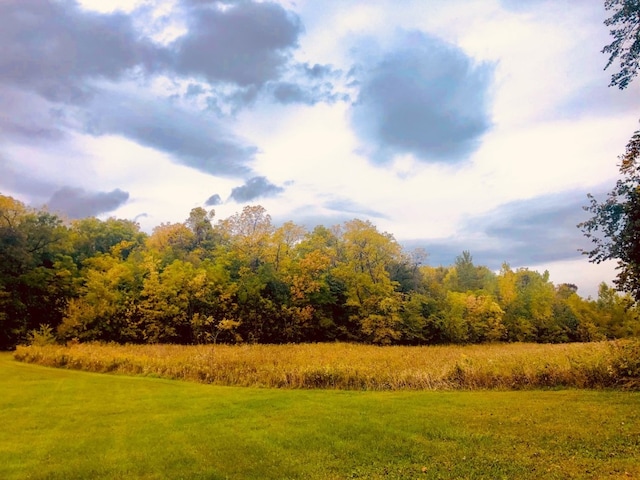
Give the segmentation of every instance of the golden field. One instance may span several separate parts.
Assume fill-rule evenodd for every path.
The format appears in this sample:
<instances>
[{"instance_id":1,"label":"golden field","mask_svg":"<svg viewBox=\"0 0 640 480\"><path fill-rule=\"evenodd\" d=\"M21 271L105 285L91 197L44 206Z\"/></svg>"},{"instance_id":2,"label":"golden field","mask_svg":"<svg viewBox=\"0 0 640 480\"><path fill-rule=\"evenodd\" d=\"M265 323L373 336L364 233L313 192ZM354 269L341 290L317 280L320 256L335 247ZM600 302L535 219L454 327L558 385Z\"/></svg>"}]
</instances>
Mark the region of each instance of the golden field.
<instances>
[{"instance_id":1,"label":"golden field","mask_svg":"<svg viewBox=\"0 0 640 480\"><path fill-rule=\"evenodd\" d=\"M316 388L362 390L439 390L472 389L593 388L637 388L640 356L640 341L616 341L612 342L558 344L533 344L523 343L458 346L386 347L343 343L269 345L218 345L196 346L164 345L126 345L91 343L69 345L21 346L13 353L16 360L48 366L132 375L152 376L220 385L278 388Z\"/></svg>"}]
</instances>

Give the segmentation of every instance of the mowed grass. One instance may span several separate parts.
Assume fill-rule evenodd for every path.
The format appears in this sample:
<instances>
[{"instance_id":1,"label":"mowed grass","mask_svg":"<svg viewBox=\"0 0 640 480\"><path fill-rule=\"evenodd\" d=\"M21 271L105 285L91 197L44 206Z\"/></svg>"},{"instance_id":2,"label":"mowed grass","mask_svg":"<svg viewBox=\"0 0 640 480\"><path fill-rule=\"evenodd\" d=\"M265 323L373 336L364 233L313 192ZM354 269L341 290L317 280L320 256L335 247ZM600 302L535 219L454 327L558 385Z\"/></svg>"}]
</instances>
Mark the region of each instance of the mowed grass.
<instances>
[{"instance_id":1,"label":"mowed grass","mask_svg":"<svg viewBox=\"0 0 640 480\"><path fill-rule=\"evenodd\" d=\"M227 479L334 479L357 478L436 479L440 478L501 479L640 478L640 394L635 392L579 390L543 391L361 391L268 389L224 387L153 378L107 375L44 367L15 361L10 354L0 354L0 479L186 478Z\"/></svg>"},{"instance_id":2,"label":"mowed grass","mask_svg":"<svg viewBox=\"0 0 640 480\"><path fill-rule=\"evenodd\" d=\"M529 389L542 388L640 388L640 342L619 341L613 342L558 344L504 344L459 346L385 347L340 343L272 345L220 345L194 346L160 345L75 344L66 347L53 345L17 347L15 358L29 363L90 371L152 376L229 386L371 390Z\"/></svg>"}]
</instances>

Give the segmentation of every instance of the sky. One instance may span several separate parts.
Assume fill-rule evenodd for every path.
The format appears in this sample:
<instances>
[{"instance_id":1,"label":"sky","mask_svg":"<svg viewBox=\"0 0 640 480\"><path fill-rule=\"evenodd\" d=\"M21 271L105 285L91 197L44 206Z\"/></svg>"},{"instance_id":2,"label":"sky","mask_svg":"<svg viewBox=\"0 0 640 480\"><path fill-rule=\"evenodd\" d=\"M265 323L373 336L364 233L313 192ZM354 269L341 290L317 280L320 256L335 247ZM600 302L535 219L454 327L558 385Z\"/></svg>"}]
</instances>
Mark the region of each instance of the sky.
<instances>
[{"instance_id":1,"label":"sky","mask_svg":"<svg viewBox=\"0 0 640 480\"><path fill-rule=\"evenodd\" d=\"M608 57L600 52L610 39L602 0L384 0L365 2L349 0L80 0L0 0L0 193L71 219L89 216L133 219L147 232L163 222L184 222L193 207L215 209L217 219L227 218L248 205L263 205L276 225L289 221L308 227L335 225L354 218L371 221L381 231L390 232L406 249L425 248L430 266L450 265L463 250L470 251L476 264L498 270L505 261L513 268L548 270L554 283L573 282L582 296L597 296L597 285L616 276L613 262L593 266L579 250L591 246L575 225L587 219L588 192L602 200L618 179L617 160L639 123L640 80L623 90L608 86L613 70L603 70Z\"/></svg>"}]
</instances>

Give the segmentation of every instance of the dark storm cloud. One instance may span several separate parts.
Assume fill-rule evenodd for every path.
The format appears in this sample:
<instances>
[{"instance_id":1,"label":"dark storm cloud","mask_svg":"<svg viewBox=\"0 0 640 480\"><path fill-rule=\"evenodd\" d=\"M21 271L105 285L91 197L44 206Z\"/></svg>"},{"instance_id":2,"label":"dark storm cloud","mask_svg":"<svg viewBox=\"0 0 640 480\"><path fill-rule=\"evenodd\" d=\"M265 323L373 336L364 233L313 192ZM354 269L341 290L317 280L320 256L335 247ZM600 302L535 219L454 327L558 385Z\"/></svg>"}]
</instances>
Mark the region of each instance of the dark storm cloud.
<instances>
[{"instance_id":1,"label":"dark storm cloud","mask_svg":"<svg viewBox=\"0 0 640 480\"><path fill-rule=\"evenodd\" d=\"M395 154L414 154L419 160L431 162L461 162L477 148L482 136L491 127L489 95L494 68L491 64L477 64L459 48L434 37L418 32L409 32L402 35L395 48L373 61L365 59L362 67L354 72L360 85L360 92L352 113L352 122L357 132L365 143L374 147L369 151L363 151L375 161L381 163L390 161Z\"/></svg>"},{"instance_id":2,"label":"dark storm cloud","mask_svg":"<svg viewBox=\"0 0 640 480\"><path fill-rule=\"evenodd\" d=\"M582 259L579 248L589 248L589 242L575 225L588 219L590 215L581 208L589 203L584 191L576 191L549 195L506 203L486 214L469 220L455 237L437 240L412 240L403 242L408 247L421 246L429 252L429 263L433 265L451 265L464 249L472 253L475 262L496 269L505 261L514 266L529 266L556 261ZM604 185L600 190L605 191Z\"/></svg>"},{"instance_id":3,"label":"dark storm cloud","mask_svg":"<svg viewBox=\"0 0 640 480\"><path fill-rule=\"evenodd\" d=\"M207 199L205 203L205 206L214 206L221 205L223 202L220 195L218 194L214 194Z\"/></svg>"},{"instance_id":4,"label":"dark storm cloud","mask_svg":"<svg viewBox=\"0 0 640 480\"><path fill-rule=\"evenodd\" d=\"M264 197L272 197L284 191L284 188L270 183L263 175L249 179L244 185L233 188L229 198L239 203L248 202L257 198Z\"/></svg>"},{"instance_id":5,"label":"dark storm cloud","mask_svg":"<svg viewBox=\"0 0 640 480\"><path fill-rule=\"evenodd\" d=\"M116 189L110 192L88 192L80 188L64 187L54 193L48 203L49 210L55 213L59 213L73 219L94 216L112 211L124 204L129 199L129 193Z\"/></svg>"},{"instance_id":6,"label":"dark storm cloud","mask_svg":"<svg viewBox=\"0 0 640 480\"><path fill-rule=\"evenodd\" d=\"M298 17L277 4L268 2L260 3L247 1L224 5L212 2L191 2L187 14L188 32L176 40L170 48L174 51L174 67L177 73L199 76L210 82L224 81L241 85L262 84L279 76L288 63L291 49L296 47L302 26Z\"/></svg>"}]
</instances>

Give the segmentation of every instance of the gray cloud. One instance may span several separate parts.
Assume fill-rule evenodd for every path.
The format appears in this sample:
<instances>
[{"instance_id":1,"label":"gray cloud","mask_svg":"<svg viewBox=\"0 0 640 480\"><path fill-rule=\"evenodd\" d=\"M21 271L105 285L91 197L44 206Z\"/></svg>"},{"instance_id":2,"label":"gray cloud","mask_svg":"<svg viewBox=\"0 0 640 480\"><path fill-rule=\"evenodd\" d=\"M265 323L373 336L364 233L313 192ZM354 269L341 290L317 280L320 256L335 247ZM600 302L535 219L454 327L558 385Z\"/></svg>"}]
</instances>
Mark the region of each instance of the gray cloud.
<instances>
[{"instance_id":1,"label":"gray cloud","mask_svg":"<svg viewBox=\"0 0 640 480\"><path fill-rule=\"evenodd\" d=\"M333 103L337 101L348 101L351 93L342 84L344 80L342 73L327 65L315 65L311 67L306 64L298 64L292 66L277 79L268 81L261 85L232 86L228 84L214 85L209 89L207 99L208 109L221 116L226 115L233 115L242 109L252 104L259 99L272 100L283 105L296 104L314 105L318 103ZM185 97L190 98L206 92L198 85L191 84L187 89Z\"/></svg>"},{"instance_id":2,"label":"gray cloud","mask_svg":"<svg viewBox=\"0 0 640 480\"><path fill-rule=\"evenodd\" d=\"M0 116L0 141L12 141L32 145L36 143L47 143L59 141L67 136L61 127L65 122L52 103L37 95L11 86L6 86L0 89L0 112L4 112Z\"/></svg>"},{"instance_id":3,"label":"gray cloud","mask_svg":"<svg viewBox=\"0 0 640 480\"><path fill-rule=\"evenodd\" d=\"M314 64L312 67L308 63L305 63L298 66L304 73L307 76L314 79L330 77L335 77L336 75L340 75L340 73L335 71L331 66L327 65Z\"/></svg>"},{"instance_id":4,"label":"gray cloud","mask_svg":"<svg viewBox=\"0 0 640 480\"><path fill-rule=\"evenodd\" d=\"M333 101L329 77L335 73L328 65L293 64L290 53L296 48L302 26L297 16L276 3L245 0L236 2L181 0L175 11L186 19L187 32L169 45L160 45L145 37L138 27L140 23L165 22L152 18L153 10L145 7L128 14L120 12L104 14L82 9L73 0L0 0L0 104L4 115L0 116L0 142L59 141L71 129L94 135L117 134L172 155L177 162L213 175L247 177L251 175L250 163L258 149L234 135L229 124L215 117L226 117L251 104L262 94L281 102L314 104L320 101ZM178 83L197 76L201 83L188 83L184 97L186 103L200 97L209 105L206 114L190 110L169 99L155 96L148 87L148 80L162 75L168 76ZM133 93L131 80L137 80L143 90ZM131 82L126 87L120 82L125 79Z\"/></svg>"},{"instance_id":5,"label":"gray cloud","mask_svg":"<svg viewBox=\"0 0 640 480\"><path fill-rule=\"evenodd\" d=\"M311 104L315 103L315 99L313 95L298 84L286 82L280 82L274 86L273 91L274 98L280 103L284 104L297 103L302 103Z\"/></svg>"},{"instance_id":6,"label":"gray cloud","mask_svg":"<svg viewBox=\"0 0 640 480\"><path fill-rule=\"evenodd\" d=\"M116 189L110 192L88 192L80 188L64 187L54 193L48 203L48 208L53 212L62 214L70 218L83 218L109 212L116 209L127 201L129 197L129 193Z\"/></svg>"},{"instance_id":7,"label":"gray cloud","mask_svg":"<svg viewBox=\"0 0 640 480\"><path fill-rule=\"evenodd\" d=\"M84 124L87 132L94 135L119 134L147 146L172 154L178 162L209 174L229 176L241 176L251 173L247 163L251 161L257 149L237 138L215 118L203 114L190 112L167 100L153 97L148 97L141 93L134 95L111 91L93 99L88 110L84 114Z\"/></svg>"},{"instance_id":8,"label":"gray cloud","mask_svg":"<svg viewBox=\"0 0 640 480\"><path fill-rule=\"evenodd\" d=\"M395 48L372 61L365 58L362 68L354 72L360 85L360 93L352 111L352 123L363 141L372 146L366 153L375 161L381 163L388 161L396 154L409 153L424 161L435 162L457 162L463 160L476 149L482 136L491 126L489 102L489 94L494 68L489 64L478 65L459 48L436 38L420 32L408 32L401 36Z\"/></svg>"},{"instance_id":9,"label":"gray cloud","mask_svg":"<svg viewBox=\"0 0 640 480\"><path fill-rule=\"evenodd\" d=\"M233 188L230 197L230 199L240 203L247 202L262 197L272 197L284 191L284 188L270 183L263 175L249 179L244 185Z\"/></svg>"},{"instance_id":10,"label":"gray cloud","mask_svg":"<svg viewBox=\"0 0 640 480\"><path fill-rule=\"evenodd\" d=\"M289 61L289 51L297 46L298 37L303 29L297 16L275 3L243 1L222 6L214 2L188 2L192 5L188 9L188 32L177 39L171 47L174 52L174 69L181 74L200 76L211 82L223 81L243 85L261 84L279 77Z\"/></svg>"},{"instance_id":11,"label":"gray cloud","mask_svg":"<svg viewBox=\"0 0 640 480\"><path fill-rule=\"evenodd\" d=\"M29 196L31 198L37 199L39 202L43 201L53 194L59 186L49 181L29 175L29 172L23 167L10 162L6 157L0 154L0 170L2 173L0 176L0 190L8 191Z\"/></svg>"},{"instance_id":12,"label":"gray cloud","mask_svg":"<svg viewBox=\"0 0 640 480\"><path fill-rule=\"evenodd\" d=\"M205 206L214 206L221 205L223 202L220 195L218 194L214 194L207 199L205 203Z\"/></svg>"},{"instance_id":13,"label":"gray cloud","mask_svg":"<svg viewBox=\"0 0 640 480\"><path fill-rule=\"evenodd\" d=\"M477 263L496 269L505 261L515 266L527 266L563 260L572 260L584 258L578 250L582 248L589 248L589 243L576 225L590 216L581 208L589 203L585 191L570 191L506 203L484 215L468 220L456 237L432 240L409 240L402 243L409 247L422 246L429 252L429 262L433 265L450 265L463 250L469 250ZM604 185L600 190L605 191Z\"/></svg>"},{"instance_id":14,"label":"gray cloud","mask_svg":"<svg viewBox=\"0 0 640 480\"><path fill-rule=\"evenodd\" d=\"M339 101L348 101L349 97L348 94L336 92L333 84L329 82L322 83L314 85L307 85L297 82L292 82L284 81L280 82L269 83L268 86L271 90L274 98L278 103L285 104L299 104L314 105L321 102L332 103Z\"/></svg>"},{"instance_id":15,"label":"gray cloud","mask_svg":"<svg viewBox=\"0 0 640 480\"><path fill-rule=\"evenodd\" d=\"M69 1L17 0L4 0L0 5L0 43L2 50L0 57L0 82L11 84L35 91L51 100L77 103L90 94L91 88L86 83L86 78L104 78L114 80L133 67L140 66L150 69L161 60L162 52L150 42L140 38L133 26L131 17L121 13L99 14L79 9L75 3Z\"/></svg>"},{"instance_id":16,"label":"gray cloud","mask_svg":"<svg viewBox=\"0 0 640 480\"><path fill-rule=\"evenodd\" d=\"M129 16L119 13L105 15L81 10L73 2L50 2L38 0L11 1L0 3L0 40L3 50L0 60L0 100L5 114L0 118L1 136L5 142L41 139L51 140L61 138L64 132L55 125L60 124L96 135L119 134L145 145L172 154L177 161L207 173L241 176L251 172L246 164L251 161L256 149L238 139L214 119L190 112L146 93L127 94L125 89L114 82L134 67L143 67L143 71L151 72L153 67L168 62L168 55L150 42L140 39Z\"/></svg>"},{"instance_id":17,"label":"gray cloud","mask_svg":"<svg viewBox=\"0 0 640 480\"><path fill-rule=\"evenodd\" d=\"M188 85L185 95L186 98L196 97L204 93L205 93L205 89L201 85L192 83Z\"/></svg>"},{"instance_id":18,"label":"gray cloud","mask_svg":"<svg viewBox=\"0 0 640 480\"><path fill-rule=\"evenodd\" d=\"M322 102L331 103L338 101L349 101L351 93L348 85L343 84L349 79L344 77L342 71L333 69L330 65L316 64L312 66L306 63L297 65L289 71L287 75L280 80L268 82L265 86L265 90L271 94L276 102L283 104L291 104L298 103L312 105Z\"/></svg>"}]
</instances>

